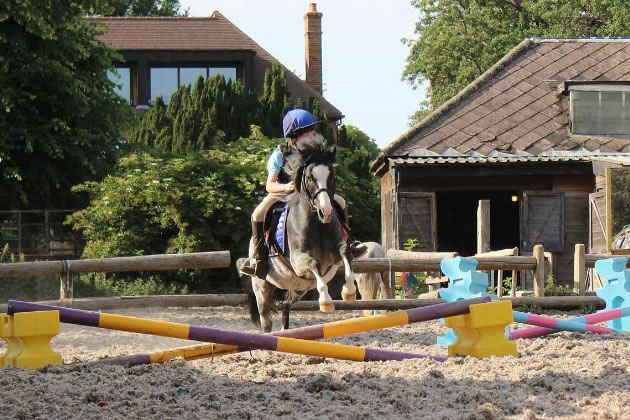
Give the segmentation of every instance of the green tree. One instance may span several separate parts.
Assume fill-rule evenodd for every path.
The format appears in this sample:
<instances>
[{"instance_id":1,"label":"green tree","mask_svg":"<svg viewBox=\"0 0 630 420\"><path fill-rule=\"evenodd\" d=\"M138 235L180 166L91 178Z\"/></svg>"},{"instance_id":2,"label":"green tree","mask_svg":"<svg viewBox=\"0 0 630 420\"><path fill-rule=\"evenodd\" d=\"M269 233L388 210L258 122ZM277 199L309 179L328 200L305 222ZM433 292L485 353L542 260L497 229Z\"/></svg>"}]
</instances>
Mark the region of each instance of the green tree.
<instances>
[{"instance_id":1,"label":"green tree","mask_svg":"<svg viewBox=\"0 0 630 420\"><path fill-rule=\"evenodd\" d=\"M246 255L250 236L250 215L264 193L266 158L280 140L265 138L258 128L253 128L251 136L211 150L189 152L176 155L155 152L133 154L122 159L115 173L98 182L83 183L75 189L90 194L90 205L72 216L70 222L87 240L82 257L93 258L218 250L229 250L233 256ZM219 286L206 278L215 274L206 272L164 272L159 275L163 290L209 292ZM114 278L133 285L137 277L135 273L131 276L125 275L91 276L104 279L104 287L114 287ZM226 272L217 277L210 278L225 282ZM130 292L121 285L116 288L119 293Z\"/></svg>"},{"instance_id":2,"label":"green tree","mask_svg":"<svg viewBox=\"0 0 630 420\"><path fill-rule=\"evenodd\" d=\"M109 0L110 10L106 15L109 16L188 16L188 10L181 12L179 11L181 6L179 0Z\"/></svg>"},{"instance_id":3,"label":"green tree","mask_svg":"<svg viewBox=\"0 0 630 420\"><path fill-rule=\"evenodd\" d=\"M289 91L286 76L286 70L279 62L273 62L271 69L266 69L265 74L263 95L260 99L260 103L259 112L256 119L266 134L273 137L283 137L281 120L282 116L292 107L291 95Z\"/></svg>"},{"instance_id":4,"label":"green tree","mask_svg":"<svg viewBox=\"0 0 630 420\"><path fill-rule=\"evenodd\" d=\"M160 151L178 153L194 150L207 150L249 135L250 124L261 127L263 134L271 138L278 138L282 136L282 118L288 110L297 107L303 107L310 110L319 121L329 121L326 112L321 112L318 99L312 98L304 105L298 101L293 101L287 87L286 72L283 66L276 62L265 74L264 94L258 99L254 93L247 90L240 81L226 81L222 74L206 79L199 77L195 84L182 86L172 95L168 106L159 98L143 119L132 135L132 143L145 145ZM329 124L321 124L322 135L330 138L332 134Z\"/></svg>"},{"instance_id":5,"label":"green tree","mask_svg":"<svg viewBox=\"0 0 630 420\"><path fill-rule=\"evenodd\" d=\"M379 150L374 140L356 127L343 125L339 128L336 171L337 175L337 192L346 199L351 218L350 225L354 235L360 240L380 242L380 185L378 181L369 171L370 163L378 157Z\"/></svg>"},{"instance_id":6,"label":"green tree","mask_svg":"<svg viewBox=\"0 0 630 420\"><path fill-rule=\"evenodd\" d=\"M78 206L77 198L69 191L72 186L84 181L100 179L115 164L121 145L122 131L133 118L133 114L123 99L113 92L113 83L107 78L106 69L113 70L112 61L119 56L102 43L95 40L98 29L81 19L86 12L99 13L106 5L100 0L89 0L70 2L58 0L9 0L0 3L0 107L0 181L4 185L0 192L0 208L53 208Z\"/></svg>"},{"instance_id":7,"label":"green tree","mask_svg":"<svg viewBox=\"0 0 630 420\"><path fill-rule=\"evenodd\" d=\"M199 77L192 89L190 85L181 86L172 96L167 107L159 96L155 104L143 119L132 135L132 143L143 144L162 152L182 153L197 150L207 150L249 135L251 122L254 122L259 103L254 94L246 90L239 81L226 81L222 74L206 79Z\"/></svg>"},{"instance_id":8,"label":"green tree","mask_svg":"<svg viewBox=\"0 0 630 420\"><path fill-rule=\"evenodd\" d=\"M630 3L624 0L413 0L412 4L420 11L420 18L416 25L417 39L404 40L410 48L402 78L416 88L425 80L430 81L432 106L436 107L446 101L495 63L511 49L527 37L561 38L566 37L598 37L611 36L626 37L630 35Z\"/></svg>"}]
</instances>

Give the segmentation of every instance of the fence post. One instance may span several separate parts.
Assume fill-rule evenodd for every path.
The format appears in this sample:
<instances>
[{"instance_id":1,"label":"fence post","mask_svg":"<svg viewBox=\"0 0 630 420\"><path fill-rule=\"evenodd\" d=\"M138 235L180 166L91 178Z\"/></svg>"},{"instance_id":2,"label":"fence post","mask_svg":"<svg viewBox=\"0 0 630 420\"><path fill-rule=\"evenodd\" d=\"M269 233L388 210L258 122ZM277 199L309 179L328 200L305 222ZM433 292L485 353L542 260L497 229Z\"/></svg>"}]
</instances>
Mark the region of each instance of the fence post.
<instances>
[{"instance_id":1,"label":"fence post","mask_svg":"<svg viewBox=\"0 0 630 420\"><path fill-rule=\"evenodd\" d=\"M66 260L64 266L63 272L60 276L60 300L73 299L73 277L70 271L70 260Z\"/></svg>"},{"instance_id":2,"label":"fence post","mask_svg":"<svg viewBox=\"0 0 630 420\"><path fill-rule=\"evenodd\" d=\"M540 297L544 296L544 281L545 265L544 250L543 245L535 245L533 248L533 256L535 257L537 264L534 275L534 294L536 297Z\"/></svg>"},{"instance_id":3,"label":"fence post","mask_svg":"<svg viewBox=\"0 0 630 420\"><path fill-rule=\"evenodd\" d=\"M586 277L585 256L585 244L575 244L574 261L574 288L577 293L581 296L585 295L585 281Z\"/></svg>"},{"instance_id":4,"label":"fence post","mask_svg":"<svg viewBox=\"0 0 630 420\"><path fill-rule=\"evenodd\" d=\"M512 278L511 297L515 297L516 295L517 282L518 272L517 270L513 270L512 273ZM519 249L515 246L513 253L514 257L519 255Z\"/></svg>"}]
</instances>

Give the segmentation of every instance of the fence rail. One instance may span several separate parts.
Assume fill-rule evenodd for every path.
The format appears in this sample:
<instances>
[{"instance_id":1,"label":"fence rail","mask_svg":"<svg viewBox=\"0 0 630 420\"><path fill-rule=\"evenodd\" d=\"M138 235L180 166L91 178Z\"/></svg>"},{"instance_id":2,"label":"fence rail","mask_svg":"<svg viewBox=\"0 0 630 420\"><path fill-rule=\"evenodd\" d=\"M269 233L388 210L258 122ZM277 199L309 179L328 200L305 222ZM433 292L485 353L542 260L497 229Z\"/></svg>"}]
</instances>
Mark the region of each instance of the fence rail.
<instances>
[{"instance_id":1,"label":"fence rail","mask_svg":"<svg viewBox=\"0 0 630 420\"><path fill-rule=\"evenodd\" d=\"M587 284L587 270L594 272L595 263L599 260L611 258L619 255L605 254L586 254L584 244L575 244L574 261L574 288L580 296L586 294ZM594 288L594 275L591 276L592 281L591 288ZM630 269L630 258L627 265Z\"/></svg>"},{"instance_id":2,"label":"fence rail","mask_svg":"<svg viewBox=\"0 0 630 420\"><path fill-rule=\"evenodd\" d=\"M183 269L225 268L230 266L231 259L229 251L215 251L211 252L173 254L163 254L143 256L119 257L100 259L87 259L75 260L31 262L0 264L0 277L40 276L55 275L62 275L61 286L61 299L68 299L73 298L73 274L93 272L116 272L153 271Z\"/></svg>"}]
</instances>

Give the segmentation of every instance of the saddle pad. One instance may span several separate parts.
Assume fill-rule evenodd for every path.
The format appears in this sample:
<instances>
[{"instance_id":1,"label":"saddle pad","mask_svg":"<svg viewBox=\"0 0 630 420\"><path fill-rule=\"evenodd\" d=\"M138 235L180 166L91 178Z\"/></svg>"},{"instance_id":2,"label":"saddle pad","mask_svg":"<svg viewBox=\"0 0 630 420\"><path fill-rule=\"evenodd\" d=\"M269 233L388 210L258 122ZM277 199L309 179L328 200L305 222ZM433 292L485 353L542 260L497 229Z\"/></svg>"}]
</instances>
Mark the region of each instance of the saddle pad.
<instances>
[{"instance_id":1,"label":"saddle pad","mask_svg":"<svg viewBox=\"0 0 630 420\"><path fill-rule=\"evenodd\" d=\"M277 225L275 227L275 231L273 237L276 244L280 250L281 254L285 255L287 246L286 245L286 222L288 211L288 204L285 204L283 209L278 219Z\"/></svg>"}]
</instances>

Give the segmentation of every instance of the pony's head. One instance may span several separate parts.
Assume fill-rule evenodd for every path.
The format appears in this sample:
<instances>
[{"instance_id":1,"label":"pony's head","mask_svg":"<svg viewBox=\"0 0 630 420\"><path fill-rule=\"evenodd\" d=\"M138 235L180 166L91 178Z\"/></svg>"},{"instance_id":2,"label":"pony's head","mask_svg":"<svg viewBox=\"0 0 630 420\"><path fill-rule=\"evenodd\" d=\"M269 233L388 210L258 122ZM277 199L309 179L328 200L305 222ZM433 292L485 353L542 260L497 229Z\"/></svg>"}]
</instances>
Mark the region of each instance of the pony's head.
<instances>
[{"instance_id":1,"label":"pony's head","mask_svg":"<svg viewBox=\"0 0 630 420\"><path fill-rule=\"evenodd\" d=\"M299 141L298 148L299 153L295 155L297 160L294 167L297 167L294 178L296 189L299 193L305 193L313 210L317 212L320 222L327 223L331 221L333 210L332 202L335 190L335 184L334 163L336 155L336 148L334 144L330 143L318 132Z\"/></svg>"}]
</instances>

